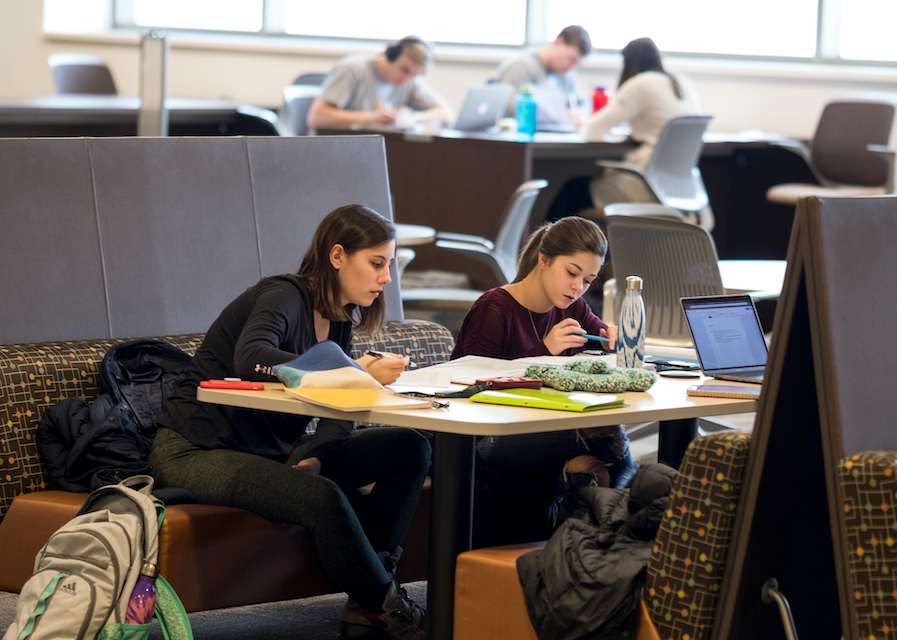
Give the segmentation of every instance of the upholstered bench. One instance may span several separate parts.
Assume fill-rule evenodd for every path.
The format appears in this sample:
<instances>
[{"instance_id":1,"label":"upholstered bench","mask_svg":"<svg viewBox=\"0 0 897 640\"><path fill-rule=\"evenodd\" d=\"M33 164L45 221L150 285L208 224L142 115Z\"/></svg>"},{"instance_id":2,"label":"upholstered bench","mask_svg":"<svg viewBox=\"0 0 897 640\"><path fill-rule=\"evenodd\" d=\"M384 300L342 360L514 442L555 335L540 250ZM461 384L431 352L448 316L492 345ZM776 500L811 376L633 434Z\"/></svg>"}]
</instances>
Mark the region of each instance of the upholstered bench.
<instances>
[{"instance_id":1,"label":"upholstered bench","mask_svg":"<svg viewBox=\"0 0 897 640\"><path fill-rule=\"evenodd\" d=\"M80 396L89 401L100 395L96 373L106 349L125 340L106 340L0 345L0 550L0 591L17 592L32 573L34 556L53 532L74 516L88 495L53 490L41 462L34 436L43 411L65 397ZM160 539L160 569L180 596L188 612L331 593L336 589L327 581L308 532L303 527L274 523L248 511L209 505L168 505ZM454 343L451 333L439 324L416 321L392 321L376 336L355 335L352 353L357 356L368 348L410 355L411 361L424 366L448 360ZM429 487L427 483L403 546L405 550L397 577L404 581L426 578L429 517ZM202 341L201 334L161 337L192 354ZM363 493L349 498L356 502L364 500Z\"/></svg>"},{"instance_id":2,"label":"upholstered bench","mask_svg":"<svg viewBox=\"0 0 897 640\"><path fill-rule=\"evenodd\" d=\"M747 458L750 434L726 432L695 439L689 446L670 495L670 505L663 519L648 566L646 588L640 605L641 613L634 637L640 640L698 640L709 637L712 625ZM454 640L535 640L536 635L528 616L516 566L518 556L542 547L544 542L473 550L459 555L456 567Z\"/></svg>"}]
</instances>

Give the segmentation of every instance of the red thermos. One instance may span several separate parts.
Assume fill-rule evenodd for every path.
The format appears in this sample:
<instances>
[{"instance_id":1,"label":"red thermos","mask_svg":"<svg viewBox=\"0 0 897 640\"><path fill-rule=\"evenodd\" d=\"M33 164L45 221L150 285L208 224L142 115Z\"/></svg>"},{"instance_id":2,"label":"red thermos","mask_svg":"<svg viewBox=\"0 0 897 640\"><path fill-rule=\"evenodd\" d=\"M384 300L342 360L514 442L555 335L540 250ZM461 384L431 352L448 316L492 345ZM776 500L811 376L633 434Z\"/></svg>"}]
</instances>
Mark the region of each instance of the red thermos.
<instances>
[{"instance_id":1,"label":"red thermos","mask_svg":"<svg viewBox=\"0 0 897 640\"><path fill-rule=\"evenodd\" d=\"M601 86L597 86L594 91L592 96L593 106L593 113L597 112L606 105L608 101L608 97L605 92L605 88Z\"/></svg>"}]
</instances>

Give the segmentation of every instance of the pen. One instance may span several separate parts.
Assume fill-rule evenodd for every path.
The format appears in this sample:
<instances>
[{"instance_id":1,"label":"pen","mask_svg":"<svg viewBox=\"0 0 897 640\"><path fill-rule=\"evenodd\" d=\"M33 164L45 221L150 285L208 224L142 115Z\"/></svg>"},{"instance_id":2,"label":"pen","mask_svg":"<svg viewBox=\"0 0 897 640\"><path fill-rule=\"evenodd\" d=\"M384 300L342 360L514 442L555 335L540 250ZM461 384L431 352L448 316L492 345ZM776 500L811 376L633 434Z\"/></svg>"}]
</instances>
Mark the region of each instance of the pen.
<instances>
[{"instance_id":1,"label":"pen","mask_svg":"<svg viewBox=\"0 0 897 640\"><path fill-rule=\"evenodd\" d=\"M575 333L570 335L576 335L592 340L607 342L609 342L609 339L604 337L588 334L581 334Z\"/></svg>"},{"instance_id":2,"label":"pen","mask_svg":"<svg viewBox=\"0 0 897 640\"><path fill-rule=\"evenodd\" d=\"M383 352L367 349L364 354L377 358L375 359L381 359L385 357L392 358L401 358L402 356L388 352ZM419 366L416 363L409 361L408 368L415 368Z\"/></svg>"}]
</instances>

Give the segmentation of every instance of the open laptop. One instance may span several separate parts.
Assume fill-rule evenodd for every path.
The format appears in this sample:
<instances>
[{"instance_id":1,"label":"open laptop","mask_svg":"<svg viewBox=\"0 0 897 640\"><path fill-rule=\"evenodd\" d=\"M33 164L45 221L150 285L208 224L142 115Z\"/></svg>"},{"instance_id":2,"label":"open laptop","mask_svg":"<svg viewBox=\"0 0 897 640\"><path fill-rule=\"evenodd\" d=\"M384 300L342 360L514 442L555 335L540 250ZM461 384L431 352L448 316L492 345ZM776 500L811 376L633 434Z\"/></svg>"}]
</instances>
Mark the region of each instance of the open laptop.
<instances>
[{"instance_id":1,"label":"open laptop","mask_svg":"<svg viewBox=\"0 0 897 640\"><path fill-rule=\"evenodd\" d=\"M485 131L489 128L495 126L498 120L503 117L508 105L515 93L513 85L502 83L493 83L491 84L471 86L468 91L454 128L461 131L476 132Z\"/></svg>"},{"instance_id":2,"label":"open laptop","mask_svg":"<svg viewBox=\"0 0 897 640\"><path fill-rule=\"evenodd\" d=\"M537 131L560 133L574 133L578 130L574 125L569 113L567 98L566 94L557 87L549 86L533 86L532 91L537 103Z\"/></svg>"},{"instance_id":3,"label":"open laptop","mask_svg":"<svg viewBox=\"0 0 897 640\"><path fill-rule=\"evenodd\" d=\"M701 367L705 375L719 379L762 384L767 355L767 347L759 317L750 295L719 295L715 296L681 298L680 302L689 327Z\"/></svg>"}]
</instances>

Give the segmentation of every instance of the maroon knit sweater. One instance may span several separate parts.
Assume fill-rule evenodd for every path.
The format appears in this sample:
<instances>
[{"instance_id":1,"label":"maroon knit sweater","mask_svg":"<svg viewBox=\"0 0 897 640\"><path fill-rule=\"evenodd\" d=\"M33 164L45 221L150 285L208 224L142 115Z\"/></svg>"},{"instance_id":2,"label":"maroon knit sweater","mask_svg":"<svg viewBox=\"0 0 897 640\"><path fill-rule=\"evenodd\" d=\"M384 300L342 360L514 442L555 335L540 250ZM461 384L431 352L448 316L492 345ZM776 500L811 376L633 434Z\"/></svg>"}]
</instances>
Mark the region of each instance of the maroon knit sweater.
<instances>
[{"instance_id":1,"label":"maroon knit sweater","mask_svg":"<svg viewBox=\"0 0 897 640\"><path fill-rule=\"evenodd\" d=\"M510 293L500 287L485 292L472 306L463 320L451 359L471 355L508 359L551 354L542 340L552 327L562 320L573 316L587 333L598 335L601 329L606 329L608 325L595 315L582 297L566 309L552 308L549 312L541 314L531 312L516 301Z\"/></svg>"}]
</instances>

